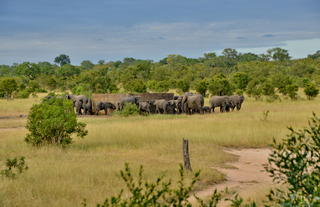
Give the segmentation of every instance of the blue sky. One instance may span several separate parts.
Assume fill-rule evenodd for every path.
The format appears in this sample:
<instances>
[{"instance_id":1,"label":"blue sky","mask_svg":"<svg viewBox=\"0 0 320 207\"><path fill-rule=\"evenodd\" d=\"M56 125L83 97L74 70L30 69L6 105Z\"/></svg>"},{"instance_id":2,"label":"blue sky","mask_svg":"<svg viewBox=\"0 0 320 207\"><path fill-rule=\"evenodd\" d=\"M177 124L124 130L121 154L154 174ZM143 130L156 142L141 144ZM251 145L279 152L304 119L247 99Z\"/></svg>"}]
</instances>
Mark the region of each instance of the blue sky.
<instances>
[{"instance_id":1,"label":"blue sky","mask_svg":"<svg viewBox=\"0 0 320 207\"><path fill-rule=\"evenodd\" d=\"M123 59L125 57L131 57L157 60L171 54L179 54L191 57L199 57L206 52L219 52L224 48L232 47L242 52L264 53L268 48L277 47L287 48L293 58L299 58L320 50L320 0L174 0L55 0L0 0L0 64L11 64L15 62L32 61L32 62L45 61L52 62L55 56L63 53L69 55L73 64L78 64L83 60L89 60L96 62L102 59L107 61Z\"/></svg>"}]
</instances>

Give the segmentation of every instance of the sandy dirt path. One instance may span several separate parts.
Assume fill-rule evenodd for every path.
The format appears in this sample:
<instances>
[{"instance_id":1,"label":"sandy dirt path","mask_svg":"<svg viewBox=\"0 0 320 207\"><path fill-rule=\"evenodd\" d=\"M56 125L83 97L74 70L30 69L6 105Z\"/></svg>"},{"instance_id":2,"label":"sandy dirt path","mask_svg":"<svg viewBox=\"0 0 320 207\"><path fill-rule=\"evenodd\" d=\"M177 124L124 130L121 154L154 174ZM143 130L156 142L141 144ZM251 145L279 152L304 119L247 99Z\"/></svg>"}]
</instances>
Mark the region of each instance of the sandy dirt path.
<instances>
[{"instance_id":1,"label":"sandy dirt path","mask_svg":"<svg viewBox=\"0 0 320 207\"><path fill-rule=\"evenodd\" d=\"M211 186L211 187L196 193L197 197L203 198L210 197L212 193L215 189L222 190L227 188L231 191L235 191L245 198L251 197L252 196L260 191L264 191L272 185L272 180L264 170L263 165L267 163L268 157L271 151L270 149L263 148L261 149L225 149L226 152L236 155L239 157L238 161L230 163L226 163L227 168L213 167L226 175L226 181L222 183L215 185ZM220 205L224 207L224 204Z\"/></svg>"}]
</instances>

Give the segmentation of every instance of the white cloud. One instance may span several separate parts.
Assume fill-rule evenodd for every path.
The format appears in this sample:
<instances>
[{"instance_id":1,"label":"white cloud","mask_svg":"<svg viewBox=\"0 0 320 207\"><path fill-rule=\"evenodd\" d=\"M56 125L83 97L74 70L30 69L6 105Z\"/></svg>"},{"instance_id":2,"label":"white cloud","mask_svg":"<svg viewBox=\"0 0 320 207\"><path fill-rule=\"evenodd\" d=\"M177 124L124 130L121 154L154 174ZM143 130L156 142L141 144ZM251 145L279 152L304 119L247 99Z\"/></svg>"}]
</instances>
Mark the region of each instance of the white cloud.
<instances>
[{"instance_id":1,"label":"white cloud","mask_svg":"<svg viewBox=\"0 0 320 207\"><path fill-rule=\"evenodd\" d=\"M158 59L169 54L180 54L188 56L197 57L201 56L204 52L213 51L218 51L226 47L238 48L242 51L249 50L253 52L280 45L286 47L294 57L300 57L305 56L316 48L320 49L319 40L314 38L320 38L320 28L316 27L317 22L310 22L307 24L297 22L293 25L280 21L275 24L262 20L251 20L245 21L241 21L196 23L190 22L162 23L152 23L135 25L126 27L122 26L105 27L101 26L96 26L77 28L70 28L64 31L58 31L53 34L44 32L19 34L11 36L0 36L0 64L10 64L14 62L33 61L52 61L54 57L62 53L68 54L75 65L85 59L96 61L100 59L114 60L129 56L147 59Z\"/></svg>"}]
</instances>

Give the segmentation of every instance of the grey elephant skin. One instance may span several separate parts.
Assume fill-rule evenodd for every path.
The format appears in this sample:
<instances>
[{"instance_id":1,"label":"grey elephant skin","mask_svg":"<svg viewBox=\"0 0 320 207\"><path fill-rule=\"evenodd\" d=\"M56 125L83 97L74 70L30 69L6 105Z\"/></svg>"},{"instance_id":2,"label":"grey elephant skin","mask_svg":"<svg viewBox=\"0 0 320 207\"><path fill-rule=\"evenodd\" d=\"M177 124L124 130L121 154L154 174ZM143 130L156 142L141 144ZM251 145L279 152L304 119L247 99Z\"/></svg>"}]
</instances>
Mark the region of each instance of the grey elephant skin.
<instances>
[{"instance_id":1,"label":"grey elephant skin","mask_svg":"<svg viewBox=\"0 0 320 207\"><path fill-rule=\"evenodd\" d=\"M117 107L113 104L109 102L105 102L99 101L95 104L95 114L98 115L101 110L104 110L105 111L105 115L109 114L108 113L108 109L115 110L116 108Z\"/></svg>"},{"instance_id":2,"label":"grey elephant skin","mask_svg":"<svg viewBox=\"0 0 320 207\"><path fill-rule=\"evenodd\" d=\"M86 110L85 112L86 105L91 105L87 102L89 102L89 98L83 95L66 95L66 98L73 101L73 103L76 109L76 113L79 115L82 115L82 110L83 108L85 114ZM91 106L92 108L92 105Z\"/></svg>"},{"instance_id":3,"label":"grey elephant skin","mask_svg":"<svg viewBox=\"0 0 320 207\"><path fill-rule=\"evenodd\" d=\"M187 95L183 96L182 102L184 110L187 114L191 114L196 112L200 112L201 114L205 113L203 111L204 102L204 99L202 95L198 94L193 94L195 95Z\"/></svg>"},{"instance_id":4,"label":"grey elephant skin","mask_svg":"<svg viewBox=\"0 0 320 207\"><path fill-rule=\"evenodd\" d=\"M147 114L151 113L151 106L149 102L148 101L146 102L139 102L139 110L140 114L147 113L149 113Z\"/></svg>"},{"instance_id":5,"label":"grey elephant skin","mask_svg":"<svg viewBox=\"0 0 320 207\"><path fill-rule=\"evenodd\" d=\"M129 96L131 97L125 97L120 100L117 105L118 105L117 109L120 110L122 110L124 108L125 104L132 103L130 104L135 104L138 108L139 106L139 97L133 96Z\"/></svg>"},{"instance_id":6,"label":"grey elephant skin","mask_svg":"<svg viewBox=\"0 0 320 207\"><path fill-rule=\"evenodd\" d=\"M176 96L174 100L174 101L176 105L176 110L178 114L184 113L183 112L183 106L182 102L183 96Z\"/></svg>"},{"instance_id":7,"label":"grey elephant skin","mask_svg":"<svg viewBox=\"0 0 320 207\"><path fill-rule=\"evenodd\" d=\"M243 102L244 102L244 96L240 95L242 96L236 95L231 95L233 96L229 96L229 100L230 99L232 103L232 108L231 106L232 111L236 108L238 110L240 110Z\"/></svg>"},{"instance_id":8,"label":"grey elephant skin","mask_svg":"<svg viewBox=\"0 0 320 207\"><path fill-rule=\"evenodd\" d=\"M233 107L233 105L229 97L227 96L212 96L209 101L209 102L212 112L214 112L215 108L218 107L220 108L220 112L226 112L231 110L229 109Z\"/></svg>"},{"instance_id":9,"label":"grey elephant skin","mask_svg":"<svg viewBox=\"0 0 320 207\"><path fill-rule=\"evenodd\" d=\"M175 104L174 100L168 101L164 99L159 99L161 100L155 100L154 105L155 103L156 109L156 113L172 114L175 113Z\"/></svg>"},{"instance_id":10,"label":"grey elephant skin","mask_svg":"<svg viewBox=\"0 0 320 207\"><path fill-rule=\"evenodd\" d=\"M208 106L203 106L203 109L204 113L211 113L211 108Z\"/></svg>"}]
</instances>

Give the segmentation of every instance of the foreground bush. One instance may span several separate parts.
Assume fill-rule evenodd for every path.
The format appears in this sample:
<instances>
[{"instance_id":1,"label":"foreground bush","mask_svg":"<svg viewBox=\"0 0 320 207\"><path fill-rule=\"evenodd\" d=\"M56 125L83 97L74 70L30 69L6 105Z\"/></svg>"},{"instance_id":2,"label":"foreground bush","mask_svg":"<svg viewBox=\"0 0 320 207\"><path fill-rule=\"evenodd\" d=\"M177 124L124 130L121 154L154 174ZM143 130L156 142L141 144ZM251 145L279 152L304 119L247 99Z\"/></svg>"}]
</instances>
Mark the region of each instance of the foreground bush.
<instances>
[{"instance_id":1,"label":"foreground bush","mask_svg":"<svg viewBox=\"0 0 320 207\"><path fill-rule=\"evenodd\" d=\"M274 141L273 151L269 158L269 164L266 169L274 180L287 186L287 190L276 189L276 190L270 192L269 199L273 204L269 206L320 206L320 118L313 114L313 116L309 122L309 127L301 130L294 130L292 127L288 129L292 132L282 142L278 143Z\"/></svg>"},{"instance_id":2,"label":"foreground bush","mask_svg":"<svg viewBox=\"0 0 320 207\"><path fill-rule=\"evenodd\" d=\"M45 100L41 103L33 106L30 111L26 127L29 131L25 139L26 142L36 146L46 144L56 144L64 146L69 144L73 141L71 135L75 133L79 137L83 137L87 135L87 130L85 130L86 124L77 121L76 115L73 108L73 103L69 100L55 97L49 100Z\"/></svg>"},{"instance_id":3,"label":"foreground bush","mask_svg":"<svg viewBox=\"0 0 320 207\"><path fill-rule=\"evenodd\" d=\"M304 92L310 101L313 97L314 99L319 93L319 89L317 89L316 85L312 83L308 83L308 85L307 83L304 89Z\"/></svg>"},{"instance_id":4,"label":"foreground bush","mask_svg":"<svg viewBox=\"0 0 320 207\"><path fill-rule=\"evenodd\" d=\"M154 181L147 181L143 176L143 167L141 166L137 176L137 178L135 178L128 164L125 164L125 169L120 172L121 177L126 184L127 189L129 192L129 196L123 196L123 190L121 190L119 194L106 199L102 204L97 204L97 207L142 207L140 206L147 207L192 207L193 205L190 201L195 185L199 180L200 172L195 172L190 183L186 184L184 170L182 166L180 165L179 173L180 177L177 183L173 184L170 180L164 180L164 177L159 177ZM216 207L222 199L223 192L219 192L215 190L210 198L205 201L195 196L196 203L198 204L194 206L207 207ZM255 203L243 205L243 199L237 195L231 199L227 199L233 207L254 207ZM86 199L82 204L83 206L87 206Z\"/></svg>"}]
</instances>

